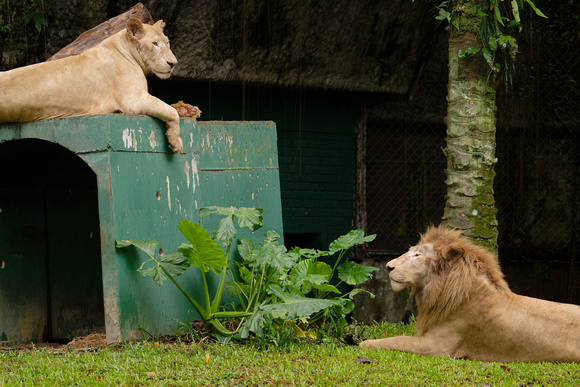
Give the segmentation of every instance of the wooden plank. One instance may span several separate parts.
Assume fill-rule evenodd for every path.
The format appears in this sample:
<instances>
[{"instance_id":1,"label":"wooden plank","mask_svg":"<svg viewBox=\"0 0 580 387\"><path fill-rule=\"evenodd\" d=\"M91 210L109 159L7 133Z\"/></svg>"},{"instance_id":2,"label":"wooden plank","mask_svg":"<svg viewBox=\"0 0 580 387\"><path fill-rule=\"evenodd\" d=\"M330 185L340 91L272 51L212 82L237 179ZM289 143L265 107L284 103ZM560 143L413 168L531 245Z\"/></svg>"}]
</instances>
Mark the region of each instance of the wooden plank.
<instances>
[{"instance_id":1,"label":"wooden plank","mask_svg":"<svg viewBox=\"0 0 580 387\"><path fill-rule=\"evenodd\" d=\"M47 60L49 61L71 56L76 55L97 44L108 37L113 35L126 27L126 21L130 18L136 18L145 23L152 25L153 20L148 10L140 3L138 3L127 11L83 33L71 43L63 48Z\"/></svg>"}]
</instances>

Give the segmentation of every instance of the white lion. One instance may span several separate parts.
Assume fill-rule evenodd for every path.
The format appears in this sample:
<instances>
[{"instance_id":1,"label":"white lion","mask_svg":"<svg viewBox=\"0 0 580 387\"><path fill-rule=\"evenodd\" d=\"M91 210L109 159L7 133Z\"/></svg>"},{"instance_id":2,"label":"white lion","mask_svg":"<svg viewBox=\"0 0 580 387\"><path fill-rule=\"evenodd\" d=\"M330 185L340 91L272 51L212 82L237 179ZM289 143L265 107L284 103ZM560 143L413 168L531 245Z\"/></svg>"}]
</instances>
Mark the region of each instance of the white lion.
<instances>
[{"instance_id":1,"label":"white lion","mask_svg":"<svg viewBox=\"0 0 580 387\"><path fill-rule=\"evenodd\" d=\"M418 310L416 326L417 335L392 337L361 342L362 347L397 350L425 355L475 359L486 361L537 361L580 362L580 306L553 302L517 295L510 291L495 257L485 249L475 245L457 231L442 227L431 227L421 238L419 243L402 256L387 263L392 287L395 292L408 287L412 288Z\"/></svg>"},{"instance_id":2,"label":"white lion","mask_svg":"<svg viewBox=\"0 0 580 387\"><path fill-rule=\"evenodd\" d=\"M126 28L96 45L77 55L23 67L0 73L0 123L33 121L47 119L73 116L103 114L119 112L129 114L146 114L165 121L169 146L173 152L180 153L184 147L180 137L179 116L176 110L162 101L148 94L146 75L150 71L160 78L165 79L169 77L177 63L177 59L171 51L167 37L163 34L164 22L160 20L152 26L142 23L139 19L132 18L127 21Z\"/></svg>"}]
</instances>

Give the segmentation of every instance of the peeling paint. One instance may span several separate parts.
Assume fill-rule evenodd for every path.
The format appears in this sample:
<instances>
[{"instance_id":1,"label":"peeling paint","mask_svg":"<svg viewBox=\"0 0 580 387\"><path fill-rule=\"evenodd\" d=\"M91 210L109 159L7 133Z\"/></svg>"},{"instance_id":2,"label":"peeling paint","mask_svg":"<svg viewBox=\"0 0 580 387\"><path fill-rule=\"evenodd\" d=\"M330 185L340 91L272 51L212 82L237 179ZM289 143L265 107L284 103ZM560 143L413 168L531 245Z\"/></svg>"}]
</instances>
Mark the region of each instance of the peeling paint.
<instances>
[{"instance_id":1,"label":"peeling paint","mask_svg":"<svg viewBox=\"0 0 580 387\"><path fill-rule=\"evenodd\" d=\"M188 190L190 186L190 168L189 163L186 159L184 169L186 176L186 183Z\"/></svg>"},{"instance_id":2,"label":"peeling paint","mask_svg":"<svg viewBox=\"0 0 580 387\"><path fill-rule=\"evenodd\" d=\"M136 150L137 150L137 142L135 136L135 131L136 130L127 128L123 130L123 133L122 137L125 148L129 149L132 148Z\"/></svg>"},{"instance_id":3,"label":"peeling paint","mask_svg":"<svg viewBox=\"0 0 580 387\"><path fill-rule=\"evenodd\" d=\"M167 187L167 193L168 207L171 212L171 202L170 185L170 181L169 176L166 177Z\"/></svg>"},{"instance_id":4,"label":"peeling paint","mask_svg":"<svg viewBox=\"0 0 580 387\"><path fill-rule=\"evenodd\" d=\"M191 162L192 170L192 179L193 193L195 193L196 187L199 183L199 174L198 170L197 161L194 159L193 158Z\"/></svg>"},{"instance_id":5,"label":"peeling paint","mask_svg":"<svg viewBox=\"0 0 580 387\"><path fill-rule=\"evenodd\" d=\"M148 137L150 145L152 149L155 149L157 145L155 137L155 131L154 133L153 129Z\"/></svg>"},{"instance_id":6,"label":"peeling paint","mask_svg":"<svg viewBox=\"0 0 580 387\"><path fill-rule=\"evenodd\" d=\"M193 133L190 133L190 148L193 148L193 144L194 140L193 137Z\"/></svg>"}]
</instances>

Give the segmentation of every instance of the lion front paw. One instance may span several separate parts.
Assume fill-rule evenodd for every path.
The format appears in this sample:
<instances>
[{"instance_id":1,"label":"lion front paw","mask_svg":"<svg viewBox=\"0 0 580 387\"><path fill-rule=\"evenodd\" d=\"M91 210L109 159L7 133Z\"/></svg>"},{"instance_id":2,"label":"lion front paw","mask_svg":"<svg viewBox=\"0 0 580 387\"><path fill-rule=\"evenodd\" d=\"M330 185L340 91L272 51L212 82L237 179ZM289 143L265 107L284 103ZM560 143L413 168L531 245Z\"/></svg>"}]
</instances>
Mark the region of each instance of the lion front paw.
<instances>
[{"instance_id":1,"label":"lion front paw","mask_svg":"<svg viewBox=\"0 0 580 387\"><path fill-rule=\"evenodd\" d=\"M201 114L201 110L196 106L193 106L189 104L184 103L183 101L180 101L176 103L171 105L172 107L176 109L180 117L184 117L199 118Z\"/></svg>"},{"instance_id":2,"label":"lion front paw","mask_svg":"<svg viewBox=\"0 0 580 387\"><path fill-rule=\"evenodd\" d=\"M183 149L183 143L180 137L177 137L177 140L171 141L170 140L169 147L174 153L178 154L182 153Z\"/></svg>"},{"instance_id":3,"label":"lion front paw","mask_svg":"<svg viewBox=\"0 0 580 387\"><path fill-rule=\"evenodd\" d=\"M360 343L359 344L360 347L371 348L379 348L375 343L376 340L366 340Z\"/></svg>"}]
</instances>

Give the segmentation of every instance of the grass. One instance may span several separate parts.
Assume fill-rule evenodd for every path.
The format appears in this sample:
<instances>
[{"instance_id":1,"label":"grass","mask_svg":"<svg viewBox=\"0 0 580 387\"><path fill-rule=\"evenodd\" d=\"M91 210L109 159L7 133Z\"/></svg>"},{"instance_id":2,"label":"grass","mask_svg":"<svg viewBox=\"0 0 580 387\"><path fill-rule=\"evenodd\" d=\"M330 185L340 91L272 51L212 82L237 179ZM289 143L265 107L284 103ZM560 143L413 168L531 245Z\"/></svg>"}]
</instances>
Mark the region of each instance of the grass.
<instances>
[{"instance_id":1,"label":"grass","mask_svg":"<svg viewBox=\"0 0 580 387\"><path fill-rule=\"evenodd\" d=\"M298 340L285 340L279 347L259 340L243 344L221 344L202 338L191 342L179 340L172 342L140 341L82 351L43 349L21 350L0 349L0 386L103 386L349 386L456 386L465 385L488 386L573 386L580 385L580 364L526 363L492 363L421 356L394 351L377 351L339 344ZM408 333L409 328L400 324L385 324L368 327L350 327L355 336L363 338L397 334ZM355 360L361 357L373 360L367 363Z\"/></svg>"}]
</instances>

